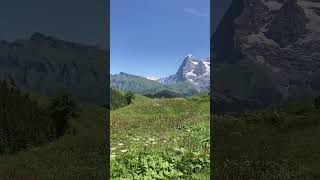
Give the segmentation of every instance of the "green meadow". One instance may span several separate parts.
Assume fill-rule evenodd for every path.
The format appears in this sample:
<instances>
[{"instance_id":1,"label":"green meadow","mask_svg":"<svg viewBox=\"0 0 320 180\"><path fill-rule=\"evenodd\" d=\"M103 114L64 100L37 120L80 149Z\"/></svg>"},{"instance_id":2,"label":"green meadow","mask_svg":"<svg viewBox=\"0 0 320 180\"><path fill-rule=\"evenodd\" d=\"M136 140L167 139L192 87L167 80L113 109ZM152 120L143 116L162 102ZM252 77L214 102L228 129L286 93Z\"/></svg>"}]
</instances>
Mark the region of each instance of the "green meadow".
<instances>
[{"instance_id":1,"label":"green meadow","mask_svg":"<svg viewBox=\"0 0 320 180\"><path fill-rule=\"evenodd\" d=\"M186 98L163 98L153 99L142 96L136 95L131 105L112 111L111 112L111 120L110 127L111 141L110 153L111 179L205 179L209 179L210 175L210 116L209 97L206 93Z\"/></svg>"}]
</instances>

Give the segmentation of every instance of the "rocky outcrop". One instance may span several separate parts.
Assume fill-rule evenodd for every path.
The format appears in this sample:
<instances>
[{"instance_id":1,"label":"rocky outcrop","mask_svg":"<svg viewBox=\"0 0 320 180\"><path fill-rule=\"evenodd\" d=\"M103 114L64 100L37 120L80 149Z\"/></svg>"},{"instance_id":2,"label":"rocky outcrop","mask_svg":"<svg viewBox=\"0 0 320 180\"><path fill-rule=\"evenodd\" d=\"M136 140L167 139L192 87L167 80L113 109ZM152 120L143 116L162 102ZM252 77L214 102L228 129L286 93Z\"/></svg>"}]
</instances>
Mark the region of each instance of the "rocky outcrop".
<instances>
[{"instance_id":1,"label":"rocky outcrop","mask_svg":"<svg viewBox=\"0 0 320 180\"><path fill-rule=\"evenodd\" d=\"M257 79L254 81L244 82L242 83L248 85L251 92L242 97L237 98L244 100L265 101L262 96L258 96L257 89L261 89L261 87L257 88L259 81L264 80L260 76L268 77L263 82L269 84L267 88L262 86L262 89L273 89L275 95L279 101L285 101L293 99L305 99L319 94L319 84L320 78L318 69L320 68L320 18L316 10L320 8L320 2L308 0L234 0L229 10L221 23L221 30L214 35L213 40L215 49L211 52L215 54L217 66L231 65L249 64L255 66L254 70L248 78ZM216 73L214 81L218 90L224 87L219 87L220 81L235 78L236 73L230 73L232 76L220 77ZM230 48L231 54L227 54L228 48ZM228 41L222 42L224 38ZM266 105L274 102L267 102ZM223 50L220 49L227 48Z\"/></svg>"}]
</instances>

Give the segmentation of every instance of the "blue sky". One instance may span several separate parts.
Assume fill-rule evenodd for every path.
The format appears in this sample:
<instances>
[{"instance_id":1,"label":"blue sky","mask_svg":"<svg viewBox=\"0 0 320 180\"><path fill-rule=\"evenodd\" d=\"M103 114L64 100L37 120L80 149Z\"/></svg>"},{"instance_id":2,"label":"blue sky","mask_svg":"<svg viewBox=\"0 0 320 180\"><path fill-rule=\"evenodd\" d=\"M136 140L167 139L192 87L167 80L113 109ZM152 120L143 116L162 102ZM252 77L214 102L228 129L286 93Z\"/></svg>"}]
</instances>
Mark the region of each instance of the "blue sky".
<instances>
[{"instance_id":1,"label":"blue sky","mask_svg":"<svg viewBox=\"0 0 320 180\"><path fill-rule=\"evenodd\" d=\"M110 13L110 32L111 74L115 74L120 72L124 72L141 76L147 76L164 77L175 73L178 69L185 56L190 53L196 57L201 59L209 57L210 44L209 40L210 36L210 0L111 0Z\"/></svg>"}]
</instances>

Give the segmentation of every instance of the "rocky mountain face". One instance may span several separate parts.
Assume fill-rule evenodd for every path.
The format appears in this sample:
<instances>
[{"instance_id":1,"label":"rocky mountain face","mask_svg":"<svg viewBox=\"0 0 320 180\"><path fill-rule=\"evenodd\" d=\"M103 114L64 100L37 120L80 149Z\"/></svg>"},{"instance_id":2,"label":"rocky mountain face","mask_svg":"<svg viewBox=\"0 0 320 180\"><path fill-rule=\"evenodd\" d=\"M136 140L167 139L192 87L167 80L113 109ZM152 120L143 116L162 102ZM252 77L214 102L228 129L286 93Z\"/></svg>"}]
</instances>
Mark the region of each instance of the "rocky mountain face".
<instances>
[{"instance_id":1,"label":"rocky mountain face","mask_svg":"<svg viewBox=\"0 0 320 180\"><path fill-rule=\"evenodd\" d=\"M210 60L209 58L202 61L195 58L190 54L183 60L183 61L176 74L172 75L168 77L159 79L158 82L165 84L172 84L174 83L188 81L195 85L196 89L200 92L208 92L210 89Z\"/></svg>"},{"instance_id":2,"label":"rocky mountain face","mask_svg":"<svg viewBox=\"0 0 320 180\"><path fill-rule=\"evenodd\" d=\"M225 97L231 97L238 102L245 101L250 101L262 106L277 102L281 102L294 99L305 99L319 95L320 91L320 7L320 1L312 0L233 0L233 3L219 25L216 32L211 40L213 44L212 52L218 71L215 75L215 90ZM245 77L238 87L234 88L229 82L240 78L239 76ZM228 73L226 71L236 67L239 69ZM230 102L235 100L228 98Z\"/></svg>"},{"instance_id":3,"label":"rocky mountain face","mask_svg":"<svg viewBox=\"0 0 320 180\"><path fill-rule=\"evenodd\" d=\"M13 78L18 86L28 90L35 91L41 94L50 96L55 94L59 89L68 89L82 101L94 103L101 105L105 105L107 101L106 99L107 85L107 52L98 48L65 41L38 33L34 33L29 39L19 40L12 42L0 41L0 75L1 79Z\"/></svg>"}]
</instances>

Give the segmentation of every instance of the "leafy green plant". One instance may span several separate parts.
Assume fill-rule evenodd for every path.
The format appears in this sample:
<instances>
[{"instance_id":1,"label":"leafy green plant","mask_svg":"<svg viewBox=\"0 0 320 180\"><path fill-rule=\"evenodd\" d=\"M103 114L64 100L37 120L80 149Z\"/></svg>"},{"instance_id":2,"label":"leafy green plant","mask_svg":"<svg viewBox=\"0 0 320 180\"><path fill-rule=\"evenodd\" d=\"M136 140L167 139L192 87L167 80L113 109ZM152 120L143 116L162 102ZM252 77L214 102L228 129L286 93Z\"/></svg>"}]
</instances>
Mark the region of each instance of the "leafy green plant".
<instances>
[{"instance_id":1,"label":"leafy green plant","mask_svg":"<svg viewBox=\"0 0 320 180\"><path fill-rule=\"evenodd\" d=\"M169 149L166 151L156 152L152 152L134 151L129 150L128 153L121 155L111 155L111 176L113 179L120 178L126 178L139 179L143 178L150 179L164 179L181 178L185 178L189 177L194 173L202 172L203 170L208 168L210 163L209 157L206 153L188 151L183 148L178 148L174 149Z\"/></svg>"}]
</instances>

